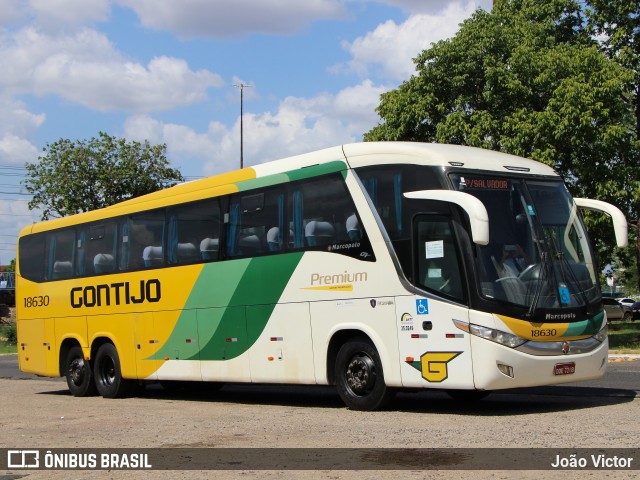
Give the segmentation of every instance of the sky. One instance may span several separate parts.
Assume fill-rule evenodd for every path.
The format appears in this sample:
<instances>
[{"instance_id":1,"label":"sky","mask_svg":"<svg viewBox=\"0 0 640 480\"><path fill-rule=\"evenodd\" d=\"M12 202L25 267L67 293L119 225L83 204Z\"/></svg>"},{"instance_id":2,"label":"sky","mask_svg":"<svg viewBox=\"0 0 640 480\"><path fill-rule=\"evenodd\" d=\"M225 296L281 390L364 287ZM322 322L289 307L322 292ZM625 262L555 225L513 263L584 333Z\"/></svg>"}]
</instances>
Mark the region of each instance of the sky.
<instances>
[{"instance_id":1,"label":"sky","mask_svg":"<svg viewBox=\"0 0 640 480\"><path fill-rule=\"evenodd\" d=\"M240 84L243 92L244 166L248 166L341 144L362 141L362 135L381 121L375 111L381 94L397 87L415 72L413 58L433 43L454 36L461 22L479 8L490 10L492 0L0 0L0 176L0 264L8 264L15 256L15 243L20 229L39 219L39 212L27 209L29 197L22 186L25 162L35 163L45 147L61 139L81 140L97 137L99 132L127 139L167 145L167 158L188 180L239 168L240 149Z\"/></svg>"}]
</instances>

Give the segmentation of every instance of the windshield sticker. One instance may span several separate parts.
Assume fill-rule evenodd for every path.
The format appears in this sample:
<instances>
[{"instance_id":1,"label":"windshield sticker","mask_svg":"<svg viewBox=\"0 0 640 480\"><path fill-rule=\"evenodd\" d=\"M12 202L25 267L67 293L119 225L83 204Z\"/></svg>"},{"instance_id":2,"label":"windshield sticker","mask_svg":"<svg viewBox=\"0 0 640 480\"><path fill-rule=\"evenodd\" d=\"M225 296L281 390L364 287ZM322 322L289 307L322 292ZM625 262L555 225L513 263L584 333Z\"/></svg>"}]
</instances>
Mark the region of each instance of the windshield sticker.
<instances>
[{"instance_id":1,"label":"windshield sticker","mask_svg":"<svg viewBox=\"0 0 640 480\"><path fill-rule=\"evenodd\" d=\"M442 270L439 268L429 268L427 272L428 279L429 278L442 278Z\"/></svg>"},{"instance_id":2,"label":"windshield sticker","mask_svg":"<svg viewBox=\"0 0 640 480\"><path fill-rule=\"evenodd\" d=\"M535 217L535 211L532 205L527 205L527 210L529 215L533 217L534 215Z\"/></svg>"},{"instance_id":3,"label":"windshield sticker","mask_svg":"<svg viewBox=\"0 0 640 480\"><path fill-rule=\"evenodd\" d=\"M443 240L439 240L437 241L431 241L425 242L425 258L427 259L444 258L444 247Z\"/></svg>"},{"instance_id":4,"label":"windshield sticker","mask_svg":"<svg viewBox=\"0 0 640 480\"><path fill-rule=\"evenodd\" d=\"M571 303L571 299L569 291L570 290L566 287L561 287L560 286L559 291L560 300L562 304L568 305Z\"/></svg>"}]
</instances>

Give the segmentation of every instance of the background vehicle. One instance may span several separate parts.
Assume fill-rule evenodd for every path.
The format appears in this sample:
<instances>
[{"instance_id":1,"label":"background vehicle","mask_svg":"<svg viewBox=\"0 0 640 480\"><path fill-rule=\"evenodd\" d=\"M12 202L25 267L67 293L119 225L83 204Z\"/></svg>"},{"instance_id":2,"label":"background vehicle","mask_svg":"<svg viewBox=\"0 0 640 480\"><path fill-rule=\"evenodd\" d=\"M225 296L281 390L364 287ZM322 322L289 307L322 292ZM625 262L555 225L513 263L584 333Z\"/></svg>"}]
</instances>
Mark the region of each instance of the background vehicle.
<instances>
[{"instance_id":1,"label":"background vehicle","mask_svg":"<svg viewBox=\"0 0 640 480\"><path fill-rule=\"evenodd\" d=\"M607 297L604 297L602 300L603 305L609 321L616 320L622 320L624 317L625 311L622 305L615 299Z\"/></svg>"},{"instance_id":2,"label":"background vehicle","mask_svg":"<svg viewBox=\"0 0 640 480\"><path fill-rule=\"evenodd\" d=\"M41 375L66 376L70 392L79 397L97 392L106 397L126 396L137 381L180 381L333 384L348 407L369 411L383 406L397 388L438 388L462 398L476 398L491 390L586 380L603 376L607 363L607 327L593 257L578 207L604 211L611 216L619 245L627 243L626 220L617 208L596 200L572 199L559 176L548 166L514 156L462 146L388 142L345 145L180 185L103 209L25 227L19 239L17 315L20 369Z\"/></svg>"}]
</instances>

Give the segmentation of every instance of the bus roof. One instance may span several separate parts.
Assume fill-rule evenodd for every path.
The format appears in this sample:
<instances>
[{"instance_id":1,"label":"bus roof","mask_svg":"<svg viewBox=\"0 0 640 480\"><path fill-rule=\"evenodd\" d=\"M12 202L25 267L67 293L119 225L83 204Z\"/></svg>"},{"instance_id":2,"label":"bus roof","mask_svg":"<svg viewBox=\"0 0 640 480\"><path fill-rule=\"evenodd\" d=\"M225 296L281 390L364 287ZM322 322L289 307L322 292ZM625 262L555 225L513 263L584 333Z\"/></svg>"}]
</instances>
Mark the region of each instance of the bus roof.
<instances>
[{"instance_id":1,"label":"bus roof","mask_svg":"<svg viewBox=\"0 0 640 480\"><path fill-rule=\"evenodd\" d=\"M21 235L43 231L166 206L171 204L192 201L208 196L216 196L234 193L243 190L245 182L255 186L285 182L299 176L293 173L310 167L332 166L332 171L366 166L399 163L429 165L447 167L454 166L465 169L505 172L513 171L535 175L558 176L551 167L538 162L503 153L465 146L411 142L365 142L342 145L265 163L198 180L187 182L156 192L124 201L106 208L31 225L22 230ZM273 182L256 180L278 175Z\"/></svg>"}]
</instances>

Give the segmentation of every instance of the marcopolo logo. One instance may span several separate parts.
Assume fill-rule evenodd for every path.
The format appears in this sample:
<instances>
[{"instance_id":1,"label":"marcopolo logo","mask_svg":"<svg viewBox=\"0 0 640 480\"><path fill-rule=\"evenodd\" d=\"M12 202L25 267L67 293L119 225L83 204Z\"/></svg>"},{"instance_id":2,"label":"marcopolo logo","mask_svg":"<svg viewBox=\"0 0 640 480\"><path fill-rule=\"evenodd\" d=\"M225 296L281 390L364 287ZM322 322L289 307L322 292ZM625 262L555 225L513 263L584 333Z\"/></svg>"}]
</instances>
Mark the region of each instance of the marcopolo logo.
<instances>
[{"instance_id":1,"label":"marcopolo logo","mask_svg":"<svg viewBox=\"0 0 640 480\"><path fill-rule=\"evenodd\" d=\"M121 282L83 287L75 287L70 290L70 303L73 308L90 307L96 307L126 304L140 304L145 302L152 303L159 302L161 298L161 282L157 279L152 279L148 280L140 280L139 284L127 282Z\"/></svg>"}]
</instances>

